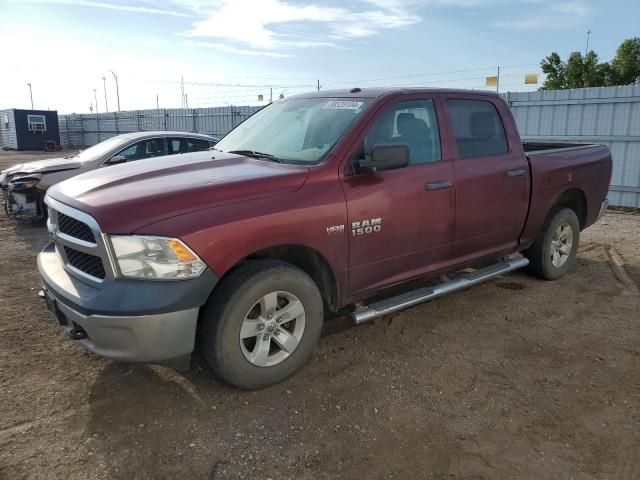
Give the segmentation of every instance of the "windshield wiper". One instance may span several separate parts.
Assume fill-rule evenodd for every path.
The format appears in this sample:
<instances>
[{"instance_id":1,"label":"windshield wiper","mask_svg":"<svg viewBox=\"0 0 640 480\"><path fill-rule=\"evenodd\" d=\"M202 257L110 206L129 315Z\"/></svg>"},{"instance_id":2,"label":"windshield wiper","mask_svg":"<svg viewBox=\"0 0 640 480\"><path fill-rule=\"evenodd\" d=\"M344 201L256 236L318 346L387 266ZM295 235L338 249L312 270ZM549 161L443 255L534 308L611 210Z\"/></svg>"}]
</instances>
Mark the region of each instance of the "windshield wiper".
<instances>
[{"instance_id":1,"label":"windshield wiper","mask_svg":"<svg viewBox=\"0 0 640 480\"><path fill-rule=\"evenodd\" d=\"M264 159L278 163L282 163L282 160L275 156L271 154L256 151L252 150L234 150L226 152L229 153L247 156L258 159Z\"/></svg>"}]
</instances>

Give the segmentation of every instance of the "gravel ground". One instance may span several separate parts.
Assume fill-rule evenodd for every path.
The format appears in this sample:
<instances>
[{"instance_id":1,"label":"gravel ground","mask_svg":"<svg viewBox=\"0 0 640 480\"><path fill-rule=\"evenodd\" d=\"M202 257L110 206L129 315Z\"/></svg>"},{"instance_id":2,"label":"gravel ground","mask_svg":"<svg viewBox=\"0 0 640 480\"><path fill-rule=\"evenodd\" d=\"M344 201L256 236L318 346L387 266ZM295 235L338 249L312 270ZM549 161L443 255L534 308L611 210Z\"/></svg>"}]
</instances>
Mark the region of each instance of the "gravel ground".
<instances>
[{"instance_id":1,"label":"gravel ground","mask_svg":"<svg viewBox=\"0 0 640 480\"><path fill-rule=\"evenodd\" d=\"M379 320L372 325L342 330L322 338L310 363L300 373L282 384L257 392L240 392L217 381L198 357L189 372L179 373L163 367L119 364L95 356L66 338L55 325L38 296L39 284L35 269L36 251L47 243L44 227L0 219L0 479L310 479L332 478L459 479L640 479L640 297L614 276L604 247L611 245L621 253L631 280L640 285L640 215L610 212L601 222L583 233L577 264L567 276L556 282L539 281L519 272ZM1 152L0 167L45 156Z\"/></svg>"}]
</instances>

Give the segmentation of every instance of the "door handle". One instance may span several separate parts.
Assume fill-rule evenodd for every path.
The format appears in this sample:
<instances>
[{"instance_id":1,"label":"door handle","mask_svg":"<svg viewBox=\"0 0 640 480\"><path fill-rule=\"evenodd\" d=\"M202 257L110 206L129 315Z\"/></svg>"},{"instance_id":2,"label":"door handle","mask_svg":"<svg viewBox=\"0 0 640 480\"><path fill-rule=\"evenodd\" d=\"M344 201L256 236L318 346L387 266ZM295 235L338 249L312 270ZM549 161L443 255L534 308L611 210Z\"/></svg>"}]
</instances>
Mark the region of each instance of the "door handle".
<instances>
[{"instance_id":1,"label":"door handle","mask_svg":"<svg viewBox=\"0 0 640 480\"><path fill-rule=\"evenodd\" d=\"M523 176L526 174L526 170L523 168L519 169L518 169L507 171L507 176L512 178L514 177L518 177Z\"/></svg>"},{"instance_id":2,"label":"door handle","mask_svg":"<svg viewBox=\"0 0 640 480\"><path fill-rule=\"evenodd\" d=\"M450 188L452 186L452 182L449 180L442 180L440 181L430 182L426 184L426 190L428 191L432 191L446 189Z\"/></svg>"}]
</instances>

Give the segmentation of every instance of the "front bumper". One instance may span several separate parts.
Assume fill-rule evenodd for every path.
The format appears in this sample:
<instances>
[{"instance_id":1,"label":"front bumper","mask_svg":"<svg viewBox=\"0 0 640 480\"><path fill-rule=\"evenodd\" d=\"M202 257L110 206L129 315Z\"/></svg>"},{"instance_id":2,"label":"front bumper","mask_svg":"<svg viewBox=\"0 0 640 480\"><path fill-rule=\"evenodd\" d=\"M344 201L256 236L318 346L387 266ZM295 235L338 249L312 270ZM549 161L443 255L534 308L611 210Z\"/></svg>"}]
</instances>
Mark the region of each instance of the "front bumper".
<instances>
[{"instance_id":1,"label":"front bumper","mask_svg":"<svg viewBox=\"0 0 640 480\"><path fill-rule=\"evenodd\" d=\"M40 211L41 207L39 206L40 192L34 189L32 193L19 193L11 191L9 187L2 187L2 195L5 206L5 211L9 217L33 218L42 216L43 212Z\"/></svg>"},{"instance_id":2,"label":"front bumper","mask_svg":"<svg viewBox=\"0 0 640 480\"><path fill-rule=\"evenodd\" d=\"M48 306L63 329L87 349L102 356L122 361L169 364L182 367L194 348L197 322L200 308L206 301L218 278L208 269L198 279L175 281L113 280L96 287L83 282L68 273L65 269L52 243L38 255L38 265Z\"/></svg>"}]
</instances>

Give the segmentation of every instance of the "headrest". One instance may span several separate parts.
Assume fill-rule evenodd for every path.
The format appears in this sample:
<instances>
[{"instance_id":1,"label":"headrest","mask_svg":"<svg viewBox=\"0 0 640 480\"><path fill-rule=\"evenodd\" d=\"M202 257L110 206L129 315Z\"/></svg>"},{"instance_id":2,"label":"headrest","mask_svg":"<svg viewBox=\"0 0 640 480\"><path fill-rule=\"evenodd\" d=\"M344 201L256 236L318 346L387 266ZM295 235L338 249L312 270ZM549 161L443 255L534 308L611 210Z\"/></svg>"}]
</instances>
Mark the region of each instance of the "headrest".
<instances>
[{"instance_id":1,"label":"headrest","mask_svg":"<svg viewBox=\"0 0 640 480\"><path fill-rule=\"evenodd\" d=\"M413 113L399 113L396 122L397 130L400 135L406 135L410 124L417 119Z\"/></svg>"},{"instance_id":2,"label":"headrest","mask_svg":"<svg viewBox=\"0 0 640 480\"><path fill-rule=\"evenodd\" d=\"M404 137L424 137L425 141L430 135L430 130L426 122L410 113L402 113L398 115L397 122L397 129L399 134Z\"/></svg>"},{"instance_id":3,"label":"headrest","mask_svg":"<svg viewBox=\"0 0 640 480\"><path fill-rule=\"evenodd\" d=\"M495 137L496 129L495 114L491 112L474 112L470 118L470 130L472 137L480 139L490 139Z\"/></svg>"}]
</instances>

